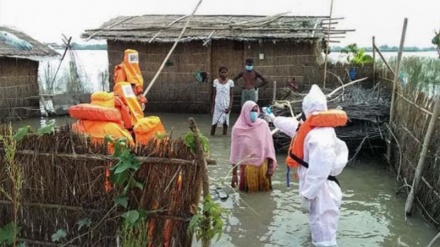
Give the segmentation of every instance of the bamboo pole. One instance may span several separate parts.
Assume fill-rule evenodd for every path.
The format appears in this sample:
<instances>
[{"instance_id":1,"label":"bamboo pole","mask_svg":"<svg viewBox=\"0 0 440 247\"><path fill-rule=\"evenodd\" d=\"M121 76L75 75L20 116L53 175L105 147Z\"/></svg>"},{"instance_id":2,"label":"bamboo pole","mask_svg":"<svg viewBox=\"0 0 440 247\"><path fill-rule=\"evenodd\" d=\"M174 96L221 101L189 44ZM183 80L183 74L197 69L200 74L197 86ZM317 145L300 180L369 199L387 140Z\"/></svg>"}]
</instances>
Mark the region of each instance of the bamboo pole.
<instances>
[{"instance_id":1,"label":"bamboo pole","mask_svg":"<svg viewBox=\"0 0 440 247\"><path fill-rule=\"evenodd\" d=\"M438 240L440 239L440 231L431 241L427 247L432 247L436 246L434 245L437 241Z\"/></svg>"},{"instance_id":2,"label":"bamboo pole","mask_svg":"<svg viewBox=\"0 0 440 247\"><path fill-rule=\"evenodd\" d=\"M402 52L404 44L408 19L406 18L405 17L404 21L401 39L398 54L395 73L394 77L391 102L389 124L391 128L393 128L394 114L394 107L397 87L399 70L400 70L400 64L402 56ZM390 161L391 155L391 134L389 134L387 141L387 156L388 161Z\"/></svg>"},{"instance_id":3,"label":"bamboo pole","mask_svg":"<svg viewBox=\"0 0 440 247\"><path fill-rule=\"evenodd\" d=\"M364 81L365 80L369 78L367 77L363 77L365 78L358 79L351 82L343 85L337 88L327 95L326 94L326 98L330 98L333 95L340 90L345 88L345 87L349 86L358 82Z\"/></svg>"},{"instance_id":4,"label":"bamboo pole","mask_svg":"<svg viewBox=\"0 0 440 247\"><path fill-rule=\"evenodd\" d=\"M374 47L375 45L375 36L373 36L372 39L372 43L373 59L373 70L372 74L373 84L375 81L375 65L376 55Z\"/></svg>"},{"instance_id":5,"label":"bamboo pole","mask_svg":"<svg viewBox=\"0 0 440 247\"><path fill-rule=\"evenodd\" d=\"M276 81L273 81L273 92L272 99L272 103L273 105L276 100L277 83Z\"/></svg>"},{"instance_id":6,"label":"bamboo pole","mask_svg":"<svg viewBox=\"0 0 440 247\"><path fill-rule=\"evenodd\" d=\"M180 17L168 24L168 27L172 26L172 25L181 20L188 17L190 15L188 15ZM148 43L152 43L153 40L164 30L166 29L163 29L161 30L154 35L148 42Z\"/></svg>"},{"instance_id":7,"label":"bamboo pole","mask_svg":"<svg viewBox=\"0 0 440 247\"><path fill-rule=\"evenodd\" d=\"M25 207L34 207L50 209L64 210L75 211L84 211L91 212L95 213L106 212L106 210L96 209L92 209L81 207L64 205L52 204L37 203L25 202L20 202L21 205ZM12 205L13 203L14 202L4 200L0 200L0 204L5 205Z\"/></svg>"},{"instance_id":8,"label":"bamboo pole","mask_svg":"<svg viewBox=\"0 0 440 247\"><path fill-rule=\"evenodd\" d=\"M433 134L435 131L435 126L437 118L440 112L440 97L437 97L436 99L432 117L431 118L424 140L418 163L412 185L411 190L407 198L405 205L405 211L406 215L411 215L413 205L420 182L424 167L426 155L429 149L429 145Z\"/></svg>"},{"instance_id":9,"label":"bamboo pole","mask_svg":"<svg viewBox=\"0 0 440 247\"><path fill-rule=\"evenodd\" d=\"M86 160L88 159L92 160L109 161L117 161L117 158L110 155L90 154L77 154L45 153L39 153L32 150L16 150L16 154L29 155L34 155L48 157L59 157L71 159L82 159ZM183 166L188 165L186 166L194 165L193 161L174 158L147 157L136 156L135 158L144 163L153 164L166 164L179 166ZM211 159L207 159L207 165L215 165L216 161ZM0 152L4 152L5 150L4 148L0 148Z\"/></svg>"},{"instance_id":10,"label":"bamboo pole","mask_svg":"<svg viewBox=\"0 0 440 247\"><path fill-rule=\"evenodd\" d=\"M202 2L204 0L199 0L198 4L196 6L187 21L180 34L174 43L172 47L163 61L159 69L156 73L152 80L149 84L144 93L143 92L143 96L147 96L146 95L154 84L163 68L179 42L185 31L189 23L192 19L196 11Z\"/></svg>"},{"instance_id":11,"label":"bamboo pole","mask_svg":"<svg viewBox=\"0 0 440 247\"><path fill-rule=\"evenodd\" d=\"M374 46L374 50L377 51L382 60L388 69L393 75L394 77L395 73L384 57L382 53L381 53L379 49L375 44Z\"/></svg>"},{"instance_id":12,"label":"bamboo pole","mask_svg":"<svg viewBox=\"0 0 440 247\"><path fill-rule=\"evenodd\" d=\"M207 198L210 194L209 189L209 178L207 170L206 161L200 140L199 139L199 133L194 118L190 117L189 122L190 128L194 135L194 140L196 151L196 156L201 169L202 177L203 199ZM209 247L211 244L211 240L209 239L202 238L202 247ZM211 223L209 212L205 212L205 216L207 217L209 226ZM206 209L204 205L204 209Z\"/></svg>"},{"instance_id":13,"label":"bamboo pole","mask_svg":"<svg viewBox=\"0 0 440 247\"><path fill-rule=\"evenodd\" d=\"M328 56L329 46L329 42L327 42L325 54L324 68L324 72L323 87L324 89L326 86L326 82L327 66ZM331 23L330 21L328 28L329 31L327 36L327 40L330 41L330 35ZM331 0L330 13L330 19L331 21L333 6L333 0Z\"/></svg>"}]
</instances>

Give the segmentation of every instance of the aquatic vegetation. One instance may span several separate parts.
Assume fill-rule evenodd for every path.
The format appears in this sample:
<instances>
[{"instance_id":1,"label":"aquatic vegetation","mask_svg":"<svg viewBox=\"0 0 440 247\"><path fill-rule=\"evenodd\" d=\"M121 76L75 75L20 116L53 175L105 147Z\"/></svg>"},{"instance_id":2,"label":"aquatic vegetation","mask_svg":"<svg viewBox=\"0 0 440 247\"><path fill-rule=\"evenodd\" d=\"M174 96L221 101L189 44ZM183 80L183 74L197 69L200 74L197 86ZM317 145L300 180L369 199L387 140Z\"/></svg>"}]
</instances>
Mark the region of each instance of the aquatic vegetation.
<instances>
[{"instance_id":1,"label":"aquatic vegetation","mask_svg":"<svg viewBox=\"0 0 440 247\"><path fill-rule=\"evenodd\" d=\"M401 76L402 84L411 86L412 87L426 92L431 95L438 94L440 87L440 60L433 58L421 57L417 57L414 56L410 57L403 57L401 63L399 76ZM396 61L396 58L390 59L390 64L394 69Z\"/></svg>"}]
</instances>

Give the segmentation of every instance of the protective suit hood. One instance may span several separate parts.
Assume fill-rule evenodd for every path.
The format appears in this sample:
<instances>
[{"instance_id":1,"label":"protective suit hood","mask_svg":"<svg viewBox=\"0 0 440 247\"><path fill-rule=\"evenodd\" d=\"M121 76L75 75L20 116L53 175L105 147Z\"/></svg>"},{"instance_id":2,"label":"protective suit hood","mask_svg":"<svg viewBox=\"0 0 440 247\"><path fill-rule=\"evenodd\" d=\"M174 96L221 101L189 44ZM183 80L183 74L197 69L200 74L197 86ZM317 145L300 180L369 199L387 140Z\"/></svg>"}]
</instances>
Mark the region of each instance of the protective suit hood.
<instances>
[{"instance_id":1,"label":"protective suit hood","mask_svg":"<svg viewBox=\"0 0 440 247\"><path fill-rule=\"evenodd\" d=\"M327 110L327 102L326 97L321 90L316 84L313 84L309 92L304 98L302 104L302 109L306 116L308 116L314 112L325 111Z\"/></svg>"}]
</instances>

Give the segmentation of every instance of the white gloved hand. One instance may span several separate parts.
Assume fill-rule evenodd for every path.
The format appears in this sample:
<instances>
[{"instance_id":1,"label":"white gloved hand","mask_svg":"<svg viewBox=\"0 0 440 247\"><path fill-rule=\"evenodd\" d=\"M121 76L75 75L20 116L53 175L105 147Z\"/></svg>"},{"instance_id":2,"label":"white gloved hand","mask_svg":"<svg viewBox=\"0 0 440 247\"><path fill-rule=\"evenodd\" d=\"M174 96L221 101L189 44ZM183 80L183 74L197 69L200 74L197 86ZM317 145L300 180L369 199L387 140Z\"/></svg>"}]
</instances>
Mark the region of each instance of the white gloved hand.
<instances>
[{"instance_id":1,"label":"white gloved hand","mask_svg":"<svg viewBox=\"0 0 440 247\"><path fill-rule=\"evenodd\" d=\"M276 117L272 112L272 111L270 107L263 107L262 110L263 113L265 118L268 122L273 122Z\"/></svg>"},{"instance_id":2,"label":"white gloved hand","mask_svg":"<svg viewBox=\"0 0 440 247\"><path fill-rule=\"evenodd\" d=\"M301 211L304 213L310 213L311 209L311 200L306 199L308 198L302 197L301 198Z\"/></svg>"}]
</instances>

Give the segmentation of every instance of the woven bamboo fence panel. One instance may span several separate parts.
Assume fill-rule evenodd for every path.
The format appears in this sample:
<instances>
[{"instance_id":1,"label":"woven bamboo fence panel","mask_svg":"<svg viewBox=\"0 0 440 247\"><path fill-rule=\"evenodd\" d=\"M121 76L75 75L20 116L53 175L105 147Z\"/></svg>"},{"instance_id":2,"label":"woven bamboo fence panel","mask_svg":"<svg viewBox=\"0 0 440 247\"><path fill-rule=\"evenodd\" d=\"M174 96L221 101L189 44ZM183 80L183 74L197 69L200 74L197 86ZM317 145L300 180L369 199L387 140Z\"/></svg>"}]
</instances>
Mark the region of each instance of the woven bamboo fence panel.
<instances>
[{"instance_id":1,"label":"woven bamboo fence panel","mask_svg":"<svg viewBox=\"0 0 440 247\"><path fill-rule=\"evenodd\" d=\"M37 116L40 116L39 99L39 90L37 81L38 75L38 62L24 59L14 58L0 58L0 121L2 122Z\"/></svg>"},{"instance_id":2,"label":"woven bamboo fence panel","mask_svg":"<svg viewBox=\"0 0 440 247\"><path fill-rule=\"evenodd\" d=\"M17 144L16 161L23 166L24 182L20 200L19 223L21 227L19 242L27 242L27 246L56 246L61 243L70 246L117 246L117 236L122 224L121 214L127 210L115 205L116 189L106 192L104 188L106 166L116 162L108 153L104 145L93 145L85 138L71 133L69 127L65 127L52 134L39 137L30 134ZM181 139L171 140L166 138L161 141L152 142L147 146L139 146L132 152L141 160L142 165L135 175L137 181L143 183L143 189L134 189L130 191L128 209L143 209L149 212L147 219L149 246L164 246L168 244L175 246L191 246L192 236L187 233L189 220L194 213L200 197L201 176L199 167L192 153ZM13 220L13 205L4 195L0 194L0 228ZM0 145L0 186L11 191L11 184L6 175L4 145ZM61 229L66 230L67 236L55 245L50 236ZM82 219L91 219L91 227L79 227L78 222ZM179 174L182 178L180 185L178 181Z\"/></svg>"},{"instance_id":3,"label":"woven bamboo fence panel","mask_svg":"<svg viewBox=\"0 0 440 247\"><path fill-rule=\"evenodd\" d=\"M422 148L422 146L432 114L434 101L431 97L423 92L407 86L397 92L395 107L395 114L396 118L393 126L393 130L399 144L395 144L393 148L393 155L392 160L398 173L410 184L412 183ZM436 227L440 227L440 197L439 193L440 189L440 145L437 144L440 142L440 120L436 121L435 132L432 137L426 159L421 183L418 191L416 200L422 212Z\"/></svg>"}]
</instances>

